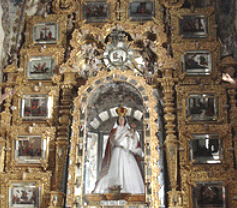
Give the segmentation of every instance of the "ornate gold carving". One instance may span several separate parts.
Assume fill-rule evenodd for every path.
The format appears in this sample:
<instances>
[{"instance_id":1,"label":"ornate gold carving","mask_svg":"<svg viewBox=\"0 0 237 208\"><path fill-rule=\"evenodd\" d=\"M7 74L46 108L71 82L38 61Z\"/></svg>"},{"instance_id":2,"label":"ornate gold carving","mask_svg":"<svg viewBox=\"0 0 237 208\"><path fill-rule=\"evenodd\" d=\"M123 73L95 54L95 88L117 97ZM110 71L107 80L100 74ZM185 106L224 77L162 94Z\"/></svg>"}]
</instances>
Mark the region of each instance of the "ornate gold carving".
<instances>
[{"instance_id":1,"label":"ornate gold carving","mask_svg":"<svg viewBox=\"0 0 237 208\"><path fill-rule=\"evenodd\" d=\"M0 204L2 208L8 208L9 206L8 201L9 203L9 186L10 188L12 182L17 182L21 183L34 182L36 183L36 187L40 187L41 189L41 200L40 198L41 203L41 207L46 207L47 202L47 198L46 196L50 191L50 183L51 173L50 171L44 172L42 172L37 170L35 171L30 173L22 171L18 171L17 173L4 173L0 174L0 184L1 184L0 188L0 192L2 196L1 201L0 199ZM22 178L23 174L25 176Z\"/></svg>"},{"instance_id":2,"label":"ornate gold carving","mask_svg":"<svg viewBox=\"0 0 237 208\"><path fill-rule=\"evenodd\" d=\"M76 27L79 27L85 23L87 23L99 26L104 24L108 22L116 22L118 18L119 20L120 14L119 4L118 1L110 0L106 0L105 5L107 10L105 11L108 12L110 17L108 18L110 19L106 18L103 20L105 21L99 22L96 21L88 22L87 21L83 15L83 6L92 3L97 3L93 0L82 0L79 5L78 10L79 10L79 14L76 17ZM95 17L94 17L95 19L97 18Z\"/></svg>"},{"instance_id":3,"label":"ornate gold carving","mask_svg":"<svg viewBox=\"0 0 237 208\"><path fill-rule=\"evenodd\" d=\"M43 50L47 47L61 47L65 46L65 35L67 23L67 20L66 22L67 15L64 15L60 14L58 15L49 15L48 14L47 19L39 16L36 16L31 18L27 18L27 26L25 34L26 39L24 44L23 46L24 48L28 48L37 47L42 49ZM37 32L40 32L35 29L34 29L37 25L38 24L45 24L46 27L48 23L49 24L53 24L51 23L55 24L56 28L54 32L56 37L55 44L52 43L48 44L45 40L45 44L44 42L37 43L36 36Z\"/></svg>"},{"instance_id":4,"label":"ornate gold carving","mask_svg":"<svg viewBox=\"0 0 237 208\"><path fill-rule=\"evenodd\" d=\"M206 8L196 8L194 12L190 11L190 9L180 9L176 10L174 9L170 10L171 16L172 39L173 44L174 43L187 42L211 42L216 41L216 26L215 19L214 8L212 7L208 7ZM179 19L183 19L183 16L193 16L195 15L203 15L206 19L207 17L207 27L208 33L206 37L198 38L183 38L182 34L180 34L181 29L180 28L181 26L179 21L181 20Z\"/></svg>"},{"instance_id":5,"label":"ornate gold carving","mask_svg":"<svg viewBox=\"0 0 237 208\"><path fill-rule=\"evenodd\" d=\"M5 138L4 140L1 136L0 139L0 173L3 172L4 168L4 164L5 154L4 155L5 151Z\"/></svg>"},{"instance_id":6,"label":"ornate gold carving","mask_svg":"<svg viewBox=\"0 0 237 208\"><path fill-rule=\"evenodd\" d=\"M150 86L146 84L144 79L141 77L137 77L130 71L123 72L118 70L115 70L109 73L107 72L99 72L97 76L89 78L85 86L81 86L78 92L78 97L74 100L75 109L73 113L74 122L71 127L73 132L70 141L71 145L70 158L70 163L68 169L69 175L70 177L68 181L68 188L67 203L71 206L77 202L78 205L82 203L83 177L83 169L81 170L82 176L77 176L76 169L77 164L79 163L80 167L84 167L84 152L82 157L77 155L78 149L78 145L80 142L83 146L83 137L79 137L80 126L85 124L86 121L84 119L80 120L81 111L87 112L87 102L82 104L82 97L89 97L91 93L95 89L101 85L111 82L121 82L121 77L125 77L122 82L131 84L130 80L134 79L136 82L133 87L134 87L139 91L138 86L142 86L148 96L148 100L143 102L144 109L149 109L150 118L144 120L144 129L148 124L150 127L150 137L144 138L144 142L149 143L151 150L151 156L145 156L145 163L150 165L152 171L152 175L145 175L145 182L148 187L149 183L152 189L151 194L146 194L146 203L150 203L150 206L155 207L159 207L160 203L159 198L157 194L160 186L158 181L159 171L157 164L159 158L158 153L156 149L158 145L158 140L155 134L158 131L156 121L157 114L154 109L157 103L153 95L153 90ZM75 193L75 188L77 191L81 190L81 194L76 196ZM90 93L86 90L91 87L93 89ZM100 84L94 84L100 79ZM106 77L110 77L110 79L106 79ZM77 187L74 185L77 184Z\"/></svg>"},{"instance_id":7,"label":"ornate gold carving","mask_svg":"<svg viewBox=\"0 0 237 208\"><path fill-rule=\"evenodd\" d=\"M221 73L219 69L218 71L218 61L220 58L220 46L219 42L186 42L178 44L176 43L172 44L174 55L174 59L178 61L179 62L179 66L177 71L175 71L175 77L177 76L179 79L179 83L182 84L202 84L200 85L207 84L219 84L221 80ZM187 52L188 51L195 53L199 51L206 51L211 53L212 59L211 61L212 65L212 70L210 75L204 76L188 76L186 72L183 72L183 66L184 64L182 60L182 56L186 54Z\"/></svg>"},{"instance_id":8,"label":"ornate gold carving","mask_svg":"<svg viewBox=\"0 0 237 208\"><path fill-rule=\"evenodd\" d=\"M120 7L120 11L119 9L120 15L120 20L123 22L127 22L131 24L137 24L139 22L145 22L149 20L143 20L139 19L137 21L134 17L133 21L130 14L129 16L129 11L131 11L130 4L133 2L137 2L133 0L125 1L127 0L121 0ZM155 6L154 11L155 15L154 16L151 20L148 21L153 21L157 23L158 24L163 24L163 16L164 16L162 12L159 11L162 11L162 6L158 0L150 0L145 2L150 2ZM153 16L153 12L152 15Z\"/></svg>"},{"instance_id":9,"label":"ornate gold carving","mask_svg":"<svg viewBox=\"0 0 237 208\"><path fill-rule=\"evenodd\" d=\"M24 75L27 79L27 71L29 70L28 63L33 57L37 57L38 59L48 56L50 56L51 61L53 61L54 59L55 64L55 68L54 72L55 76L59 73L58 65L62 64L64 59L64 49L62 48L43 48L42 50L37 48L32 48L28 49L22 49L21 52L21 68L25 69L24 70ZM44 82L48 80L40 80L40 82ZM39 82L39 80L33 80L31 81L38 82Z\"/></svg>"},{"instance_id":10,"label":"ornate gold carving","mask_svg":"<svg viewBox=\"0 0 237 208\"><path fill-rule=\"evenodd\" d=\"M15 169L19 170L23 170L29 168L27 167L34 168L38 169L36 168L42 167L44 171L48 168L49 164L48 160L51 153L49 150L52 146L55 138L55 134L56 130L55 127L46 127L46 126L33 123L32 125L11 126L9 138L8 138L6 147L8 151L6 153L6 171L14 171ZM46 156L45 161L41 159L40 159L39 163L27 163L21 164L23 163L18 163L15 153L16 152L15 147L15 141L18 140L18 136L28 136L33 135L31 134L41 136L41 140L46 140Z\"/></svg>"},{"instance_id":11,"label":"ornate gold carving","mask_svg":"<svg viewBox=\"0 0 237 208\"><path fill-rule=\"evenodd\" d=\"M227 121L227 110L226 112L227 102L226 93L222 86L218 85L206 85L194 86L189 85L185 86L177 86L177 99L178 117L178 123L179 125L184 124L192 124L203 123L203 121L190 121L190 119L187 115L187 105L186 101L190 98L190 95L214 94L214 99L215 97L218 101L218 117L214 119L216 120L210 121L206 121L205 120L206 124L210 123L219 123L217 124L226 123Z\"/></svg>"},{"instance_id":12,"label":"ornate gold carving","mask_svg":"<svg viewBox=\"0 0 237 208\"><path fill-rule=\"evenodd\" d=\"M13 106L17 106L17 110L13 111L12 115L13 117L13 121L12 119L13 125L18 125L22 124L21 109L21 102L24 94L25 95L46 95L52 99L52 106L50 107L51 113L50 118L49 118L44 121L32 121L41 123L39 122L47 123L51 125L52 125L55 120L57 120L57 108L54 108L54 106L57 106L59 94L59 91L58 86L53 86L49 84L44 83L46 84L40 86L39 88L37 85L37 90L35 90L35 84L32 82L27 85L21 86L19 86L18 92L17 90L16 95L13 100Z\"/></svg>"},{"instance_id":13,"label":"ornate gold carving","mask_svg":"<svg viewBox=\"0 0 237 208\"><path fill-rule=\"evenodd\" d=\"M74 31L72 38L70 42L73 49L71 52L70 57L65 64L60 66L60 70L63 72L74 72L78 73L79 77L83 77L87 79L88 77L95 76L99 71L103 70L107 70L103 60L104 59L103 55L106 48L109 43L104 44L105 39L111 34L113 30L124 31L128 33L131 37L132 41L124 40L133 52L134 57L130 60L132 65L127 67L136 74L142 76L148 79L153 77L157 77L160 70L167 67L176 68L176 60L172 59L167 52L167 50L162 46L167 42L167 38L161 26L152 22L148 22L142 25L134 25L129 23L117 24L119 23L108 24L104 25L101 29L97 27L90 25L82 25L80 29ZM154 62L154 74L150 74L147 68L139 66L139 63L134 59L140 56L145 60L150 57L149 52L150 54L154 53L156 57L153 61L149 59L149 61ZM144 28L146 28L146 32L144 32ZM151 36L153 39L151 40Z\"/></svg>"},{"instance_id":14,"label":"ornate gold carving","mask_svg":"<svg viewBox=\"0 0 237 208\"><path fill-rule=\"evenodd\" d=\"M179 8L183 5L184 1L185 0L161 0L161 2L165 7L170 8Z\"/></svg>"},{"instance_id":15,"label":"ornate gold carving","mask_svg":"<svg viewBox=\"0 0 237 208\"><path fill-rule=\"evenodd\" d=\"M164 97L164 110L165 114L164 117L166 124L165 123L166 133L165 147L166 153L166 158L168 162L168 171L170 183L171 190L169 193L169 207L178 206L182 206L182 197L176 190L178 186L177 180L178 172L178 162L177 158L178 154L177 155L178 149L178 142L177 138L175 134L176 130L175 128L176 126L174 123L176 119L176 117L174 113L175 112L174 103L174 93L175 79L172 79L172 69L168 68L169 69L164 69L164 75L169 78L161 79L161 84Z\"/></svg>"},{"instance_id":16,"label":"ornate gold carving","mask_svg":"<svg viewBox=\"0 0 237 208\"><path fill-rule=\"evenodd\" d=\"M63 207L64 203L64 193L60 192L52 191L50 193L50 201L48 205L48 208L59 208Z\"/></svg>"},{"instance_id":17,"label":"ornate gold carving","mask_svg":"<svg viewBox=\"0 0 237 208\"><path fill-rule=\"evenodd\" d=\"M53 12L57 14L61 13L65 13L69 14L70 13L75 12L77 3L76 4L76 0L53 0L52 7L53 5L52 11L53 9Z\"/></svg>"}]
</instances>

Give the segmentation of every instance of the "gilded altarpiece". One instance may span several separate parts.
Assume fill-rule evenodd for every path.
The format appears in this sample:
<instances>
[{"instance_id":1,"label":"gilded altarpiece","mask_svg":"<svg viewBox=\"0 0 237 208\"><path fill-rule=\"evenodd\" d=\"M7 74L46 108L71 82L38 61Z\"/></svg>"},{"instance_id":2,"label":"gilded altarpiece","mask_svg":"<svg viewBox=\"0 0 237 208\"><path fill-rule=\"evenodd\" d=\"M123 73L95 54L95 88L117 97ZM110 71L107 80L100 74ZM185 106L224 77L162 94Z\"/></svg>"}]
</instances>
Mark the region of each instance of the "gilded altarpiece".
<instances>
[{"instance_id":1,"label":"gilded altarpiece","mask_svg":"<svg viewBox=\"0 0 237 208\"><path fill-rule=\"evenodd\" d=\"M1 116L0 159L0 205L4 208L12 207L53 208L68 207L72 208L85 207L159 207L164 206L172 208L190 207L236 207L237 185L234 158L236 143L231 132L235 128L233 114L229 118L227 113L236 111L235 91L228 89L231 107L230 111L227 100L227 86L221 83L221 73L227 71L225 67L237 64L230 61L220 63L220 52L221 44L217 40L214 7L185 9L181 8L185 0L114 1L110 0L101 1L91 0L76 1L72 0L54 0L48 12L46 7L42 15L31 17L26 19L25 41L19 54L19 63L15 62L3 69L5 80L2 91L9 96L4 100ZM117 116L114 109L122 103L130 109L129 120L135 119L140 127L140 134L142 139L144 184L145 191L141 194L121 193L95 193L87 191L88 173L91 169L87 169L89 153L87 145L95 145L97 127L108 119L111 123ZM219 196L219 202L202 202L201 190L207 189ZM111 92L107 89L106 94L113 93L112 98L93 103L93 97L111 85ZM167 166L160 166L160 153L165 150ZM110 104L114 95L118 95L110 110L103 108L103 103ZM138 97L138 103L133 110L129 105L134 95ZM169 179L163 179L167 185L162 187L160 179L161 174ZM91 135L91 144L87 143ZM161 146L162 137L166 137Z\"/></svg>"}]
</instances>

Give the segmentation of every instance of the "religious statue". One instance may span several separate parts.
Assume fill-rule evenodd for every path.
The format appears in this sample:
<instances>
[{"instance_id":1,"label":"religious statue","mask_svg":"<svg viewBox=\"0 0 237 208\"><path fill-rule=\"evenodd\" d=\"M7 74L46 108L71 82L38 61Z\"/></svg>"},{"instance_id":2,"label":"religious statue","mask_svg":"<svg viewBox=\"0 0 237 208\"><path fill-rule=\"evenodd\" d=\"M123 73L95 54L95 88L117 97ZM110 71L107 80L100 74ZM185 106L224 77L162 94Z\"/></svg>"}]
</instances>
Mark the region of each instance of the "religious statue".
<instances>
[{"instance_id":1,"label":"religious statue","mask_svg":"<svg viewBox=\"0 0 237 208\"><path fill-rule=\"evenodd\" d=\"M116 111L118 115L118 118L109 136L103 160L100 174L94 188L93 193L107 193L112 192L112 188L119 188L121 193L126 193L139 194L144 193L144 182L140 164L139 160L136 159L136 156L142 157L143 153L140 142L139 134L135 130L135 124L129 126L125 116L127 109L122 107L118 107Z\"/></svg>"}]
</instances>

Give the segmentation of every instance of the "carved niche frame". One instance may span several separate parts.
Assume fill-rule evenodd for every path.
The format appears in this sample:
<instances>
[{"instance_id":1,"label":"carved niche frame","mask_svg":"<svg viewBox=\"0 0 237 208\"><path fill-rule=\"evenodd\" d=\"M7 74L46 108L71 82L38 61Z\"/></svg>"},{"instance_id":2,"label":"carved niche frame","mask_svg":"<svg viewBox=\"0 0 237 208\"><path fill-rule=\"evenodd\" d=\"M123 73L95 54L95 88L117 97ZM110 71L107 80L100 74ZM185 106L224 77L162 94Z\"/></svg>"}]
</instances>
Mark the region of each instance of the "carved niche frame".
<instances>
[{"instance_id":1,"label":"carved niche frame","mask_svg":"<svg viewBox=\"0 0 237 208\"><path fill-rule=\"evenodd\" d=\"M180 83L185 84L200 84L198 83L209 84L220 83L221 79L221 73L218 69L218 65L217 64L220 59L220 43L218 42L210 42L206 43L198 42L183 42L181 48L180 44L175 43L173 44L174 58L179 61L178 62L179 66L177 71L174 73L176 73L178 78L179 78ZM212 60L208 60L209 72L205 74L205 71L200 71L201 73L192 74L184 70L184 64L185 56L192 53L194 54L199 52L204 54L211 54L206 57Z\"/></svg>"},{"instance_id":2,"label":"carved niche frame","mask_svg":"<svg viewBox=\"0 0 237 208\"><path fill-rule=\"evenodd\" d=\"M146 153L146 147L144 147L144 160L145 168L144 166L145 177L144 181L145 187L145 194L144 201L139 201L139 203L146 206L150 203L150 206L158 206L160 202L158 194L160 186L158 180L159 170L157 163L159 157L157 149L158 143L158 137L155 135L158 131L158 127L155 121L157 117L157 113L154 109L157 103L155 97L153 97L153 88L146 84L144 78L135 76L132 71L127 71L123 72L118 70L114 70L110 72L99 72L97 76L89 78L87 84L78 89L78 95L74 102L75 108L73 114L72 135L70 139L71 149L69 158L68 177L67 187L68 187L66 199L66 204L73 207L76 204L83 207L83 198L92 196L85 196L83 193L83 174L85 151L84 153L85 142L85 134L79 134L82 126L86 126L88 97L93 90L104 84L114 82L120 82L129 84L137 90L143 99L143 118L144 140L144 144L149 145L150 147L150 153ZM91 205L100 205L101 199L99 194L90 194L99 199L95 202L94 200L87 202ZM80 145L82 148L82 156L77 155ZM137 203L135 199L128 201L129 204ZM144 115L149 112L149 117ZM148 126L150 130L146 130ZM80 167L78 172L77 167ZM151 171L151 174L147 173ZM75 192L79 193L81 194L76 194Z\"/></svg>"},{"instance_id":3,"label":"carved niche frame","mask_svg":"<svg viewBox=\"0 0 237 208\"><path fill-rule=\"evenodd\" d=\"M216 39L215 16L214 11L214 7L209 7L205 8L195 8L195 12L191 12L190 9L171 10L171 27L175 29L172 32L172 42L176 43L181 42L200 41L205 41L209 42L217 40ZM186 32L186 35L185 32L181 30L183 29L180 27L184 26L182 22L183 21L185 21L185 18L189 20L192 18L196 18L194 17L201 18L201 23L199 24L205 24L202 32L193 32L193 34Z\"/></svg>"},{"instance_id":4,"label":"carved niche frame","mask_svg":"<svg viewBox=\"0 0 237 208\"><path fill-rule=\"evenodd\" d=\"M24 47L29 47L27 48L36 47L40 47L44 46L44 47L48 46L53 47L62 47L64 42L65 35L63 33L66 29L66 23L65 25L66 20L66 16L64 15L47 15L47 19L40 16L36 16L31 18L27 17L26 39L24 45ZM50 32L50 30L52 34L48 34L47 31ZM51 36L48 38L46 37Z\"/></svg>"},{"instance_id":5,"label":"carved niche frame","mask_svg":"<svg viewBox=\"0 0 237 208\"><path fill-rule=\"evenodd\" d=\"M178 120L179 124L209 124L218 124L222 123L227 122L227 112L224 110L227 106L227 100L226 96L225 91L222 86L218 85L203 85L199 86L178 86L178 103L179 113ZM210 95L213 99L215 103L214 106L215 107L214 112L218 112L212 116L212 119L209 119L209 117L205 117L204 119L192 119L192 116L189 116L187 112L191 110L186 108L190 107L188 103L192 98L192 96L197 96L195 95L203 97ZM201 113L206 115L208 104ZM201 105L200 108L202 108Z\"/></svg>"},{"instance_id":6,"label":"carved niche frame","mask_svg":"<svg viewBox=\"0 0 237 208\"><path fill-rule=\"evenodd\" d=\"M39 81L37 80L45 81L49 81L54 75L58 73L58 68L57 66L63 62L64 58L63 53L64 55L64 49L62 48L45 48L41 50L39 50L35 48L30 48L32 49L22 49L21 52L21 66L24 70L24 76L30 80L31 81ZM41 65L40 64L41 68L43 63L47 64L44 66L49 68L51 69L47 69L43 75L36 75L40 73L36 71L41 69L36 69L34 70L30 68L38 66L36 65L40 63ZM32 66L35 62L36 66ZM42 61L46 60L45 61L45 62ZM35 74L32 73L35 72Z\"/></svg>"}]
</instances>

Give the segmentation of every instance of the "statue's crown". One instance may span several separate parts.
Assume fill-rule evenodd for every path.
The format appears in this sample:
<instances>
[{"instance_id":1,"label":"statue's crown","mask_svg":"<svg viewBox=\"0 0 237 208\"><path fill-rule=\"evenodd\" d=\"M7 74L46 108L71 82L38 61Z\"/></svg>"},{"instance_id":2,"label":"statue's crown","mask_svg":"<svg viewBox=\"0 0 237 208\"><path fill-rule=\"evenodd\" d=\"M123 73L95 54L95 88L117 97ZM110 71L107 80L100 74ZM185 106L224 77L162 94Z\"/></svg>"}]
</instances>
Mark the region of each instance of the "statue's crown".
<instances>
[{"instance_id":1,"label":"statue's crown","mask_svg":"<svg viewBox=\"0 0 237 208\"><path fill-rule=\"evenodd\" d=\"M119 117L120 116L125 116L126 112L127 114L127 109L123 107L118 107L116 110L116 111Z\"/></svg>"}]
</instances>

